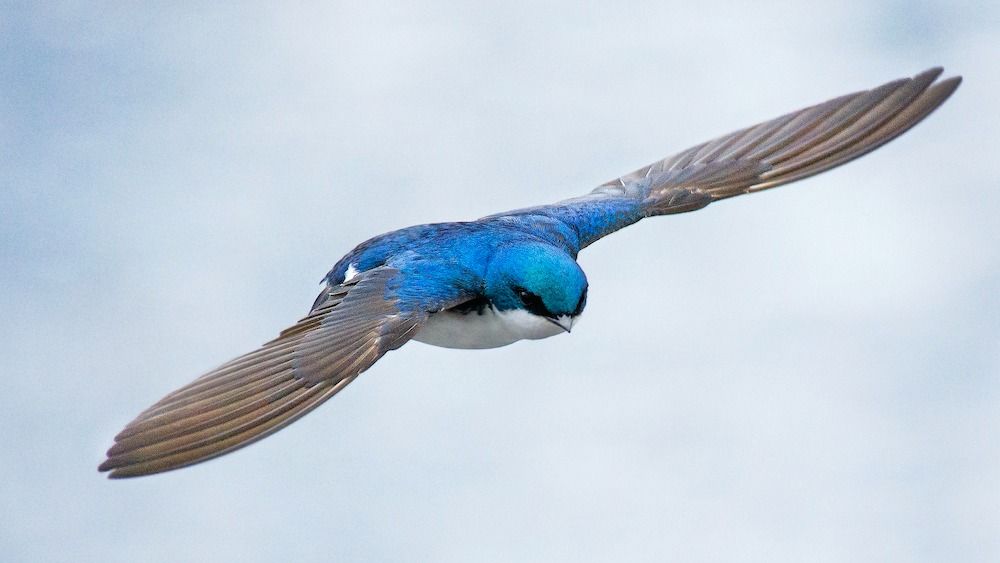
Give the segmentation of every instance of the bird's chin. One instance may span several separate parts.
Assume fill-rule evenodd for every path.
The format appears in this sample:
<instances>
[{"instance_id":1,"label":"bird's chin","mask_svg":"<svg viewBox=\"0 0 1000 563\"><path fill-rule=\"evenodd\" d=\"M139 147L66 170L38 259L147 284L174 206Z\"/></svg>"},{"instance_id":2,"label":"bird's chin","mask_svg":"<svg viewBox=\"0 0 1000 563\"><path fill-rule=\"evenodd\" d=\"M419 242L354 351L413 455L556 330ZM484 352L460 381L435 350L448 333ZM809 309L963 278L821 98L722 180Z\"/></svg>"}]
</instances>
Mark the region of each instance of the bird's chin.
<instances>
[{"instance_id":1,"label":"bird's chin","mask_svg":"<svg viewBox=\"0 0 1000 563\"><path fill-rule=\"evenodd\" d=\"M555 317L543 317L544 319L553 324L566 333L570 333L578 317L574 317L566 315Z\"/></svg>"},{"instance_id":2,"label":"bird's chin","mask_svg":"<svg viewBox=\"0 0 1000 563\"><path fill-rule=\"evenodd\" d=\"M504 311L496 314L508 328L511 333L517 335L518 339L524 339L537 340L570 332L573 326L574 320L571 316L563 316L552 318L533 314L523 310Z\"/></svg>"}]
</instances>

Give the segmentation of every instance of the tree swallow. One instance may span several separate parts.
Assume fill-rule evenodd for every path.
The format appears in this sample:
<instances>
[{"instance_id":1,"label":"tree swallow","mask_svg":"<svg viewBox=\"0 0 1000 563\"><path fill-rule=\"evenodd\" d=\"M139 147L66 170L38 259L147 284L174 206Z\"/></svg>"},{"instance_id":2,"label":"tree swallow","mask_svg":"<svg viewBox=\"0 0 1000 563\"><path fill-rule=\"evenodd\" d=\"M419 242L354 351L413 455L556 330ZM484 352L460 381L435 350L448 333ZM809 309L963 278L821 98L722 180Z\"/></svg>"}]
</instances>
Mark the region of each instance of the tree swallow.
<instances>
[{"instance_id":1,"label":"tree swallow","mask_svg":"<svg viewBox=\"0 0 1000 563\"><path fill-rule=\"evenodd\" d=\"M230 452L285 427L336 394L385 354L412 340L449 348L494 348L525 339L539 339L570 332L586 306L589 282L576 260L577 253L602 237L647 217L694 211L722 199L772 188L817 174L864 155L905 132L942 104L960 84L960 77L937 81L943 69L933 68L915 76L832 99L695 146L605 183L587 194L553 204L499 213L473 221L417 225L377 236L360 244L337 262L323 280L324 287L307 315L272 341L213 370L161 399L128 424L118 435L99 469L117 478L152 474L190 465Z\"/></svg>"}]
</instances>

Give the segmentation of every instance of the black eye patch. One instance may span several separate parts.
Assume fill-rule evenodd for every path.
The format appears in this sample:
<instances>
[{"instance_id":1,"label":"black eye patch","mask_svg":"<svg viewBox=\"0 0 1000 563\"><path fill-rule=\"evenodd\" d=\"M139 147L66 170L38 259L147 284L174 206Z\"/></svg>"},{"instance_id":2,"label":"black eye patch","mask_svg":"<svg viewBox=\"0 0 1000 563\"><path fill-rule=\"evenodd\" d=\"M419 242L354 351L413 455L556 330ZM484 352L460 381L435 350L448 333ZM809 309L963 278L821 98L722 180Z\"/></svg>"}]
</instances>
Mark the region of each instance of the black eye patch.
<instances>
[{"instance_id":1,"label":"black eye patch","mask_svg":"<svg viewBox=\"0 0 1000 563\"><path fill-rule=\"evenodd\" d=\"M523 288L518 287L513 289L524 305L526 310L533 314L548 317L554 317L544 304L540 296Z\"/></svg>"}]
</instances>

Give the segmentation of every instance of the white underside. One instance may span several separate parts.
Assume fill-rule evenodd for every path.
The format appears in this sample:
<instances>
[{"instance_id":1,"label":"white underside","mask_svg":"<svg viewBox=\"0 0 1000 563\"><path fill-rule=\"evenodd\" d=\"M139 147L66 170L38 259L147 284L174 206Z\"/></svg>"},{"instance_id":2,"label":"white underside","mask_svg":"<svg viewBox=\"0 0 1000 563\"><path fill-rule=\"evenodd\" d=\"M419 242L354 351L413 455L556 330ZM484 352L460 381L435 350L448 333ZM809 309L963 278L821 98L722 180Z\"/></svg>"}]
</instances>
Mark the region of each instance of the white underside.
<instances>
[{"instance_id":1,"label":"white underside","mask_svg":"<svg viewBox=\"0 0 1000 563\"><path fill-rule=\"evenodd\" d=\"M478 349L501 347L523 339L536 340L556 335L567 331L551 321L523 310L497 311L491 307L487 307L480 313L473 311L465 314L447 311L432 314L424 325L414 336L414 340L437 346L449 348ZM578 318L560 317L560 322L571 328Z\"/></svg>"}]
</instances>

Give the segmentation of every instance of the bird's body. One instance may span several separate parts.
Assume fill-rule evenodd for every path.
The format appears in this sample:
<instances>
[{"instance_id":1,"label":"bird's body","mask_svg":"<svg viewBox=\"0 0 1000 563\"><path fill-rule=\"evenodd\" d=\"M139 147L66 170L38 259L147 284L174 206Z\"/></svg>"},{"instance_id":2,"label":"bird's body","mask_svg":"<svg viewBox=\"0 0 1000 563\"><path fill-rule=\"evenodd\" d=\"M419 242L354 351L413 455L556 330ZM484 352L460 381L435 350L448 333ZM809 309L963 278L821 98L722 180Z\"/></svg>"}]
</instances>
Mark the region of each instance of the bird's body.
<instances>
[{"instance_id":1,"label":"bird's body","mask_svg":"<svg viewBox=\"0 0 1000 563\"><path fill-rule=\"evenodd\" d=\"M539 339L569 331L580 312L573 313L579 303L579 294L572 300L573 308L551 316L551 320L524 310L520 299L505 305L499 296L488 296L487 284L497 257L507 256L511 249L528 250L510 258L528 265L541 264L537 283L549 276L558 287L564 285L567 276L578 277L585 291L586 281L583 272L572 266L568 275L560 268L550 266L560 255L574 261L579 250L579 241L573 229L542 214L513 214L485 218L477 221L418 225L382 235L364 242L337 262L324 281L329 286L337 286L362 272L384 266L391 266L407 272L403 283L413 283L415 292L433 292L434 299L453 300L460 295L475 296L452 307L430 314L426 322L414 333L413 340L449 348L482 349L503 346L524 339ZM317 304L325 297L321 292Z\"/></svg>"},{"instance_id":2,"label":"bird's body","mask_svg":"<svg viewBox=\"0 0 1000 563\"><path fill-rule=\"evenodd\" d=\"M947 99L959 84L958 77L934 83L942 70L932 69L914 77L834 99L704 143L606 183L586 195L553 204L505 212L473 221L419 225L380 235L361 244L338 261L324 279L324 287L307 316L261 348L229 362L167 396L142 413L119 434L100 469L117 478L155 473L207 460L260 439L304 415L344 387L385 354L412 339L448 348L487 348L569 332L585 307L589 283L576 261L577 254L596 240L647 217L697 210L717 200L778 186L830 169L877 148L912 127Z\"/></svg>"}]
</instances>

